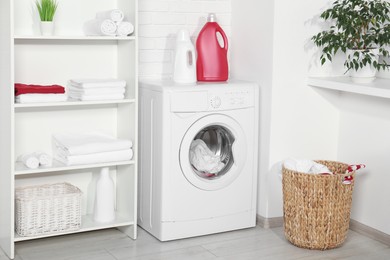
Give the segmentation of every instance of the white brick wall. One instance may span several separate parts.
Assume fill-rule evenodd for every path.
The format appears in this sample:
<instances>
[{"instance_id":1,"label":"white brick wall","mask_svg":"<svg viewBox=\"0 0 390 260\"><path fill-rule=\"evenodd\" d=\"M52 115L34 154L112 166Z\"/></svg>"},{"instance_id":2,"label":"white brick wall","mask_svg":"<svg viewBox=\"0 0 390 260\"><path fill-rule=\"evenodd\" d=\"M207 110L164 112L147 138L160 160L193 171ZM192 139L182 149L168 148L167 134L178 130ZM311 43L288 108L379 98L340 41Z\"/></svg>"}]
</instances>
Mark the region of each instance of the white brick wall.
<instances>
[{"instance_id":1,"label":"white brick wall","mask_svg":"<svg viewBox=\"0 0 390 260\"><path fill-rule=\"evenodd\" d=\"M206 21L207 13L212 12L217 14L217 20L227 35L230 36L231 24L231 0L139 0L139 75L140 79L161 79L172 78L176 34L179 29L185 28L189 30L194 46L197 35Z\"/></svg>"}]
</instances>

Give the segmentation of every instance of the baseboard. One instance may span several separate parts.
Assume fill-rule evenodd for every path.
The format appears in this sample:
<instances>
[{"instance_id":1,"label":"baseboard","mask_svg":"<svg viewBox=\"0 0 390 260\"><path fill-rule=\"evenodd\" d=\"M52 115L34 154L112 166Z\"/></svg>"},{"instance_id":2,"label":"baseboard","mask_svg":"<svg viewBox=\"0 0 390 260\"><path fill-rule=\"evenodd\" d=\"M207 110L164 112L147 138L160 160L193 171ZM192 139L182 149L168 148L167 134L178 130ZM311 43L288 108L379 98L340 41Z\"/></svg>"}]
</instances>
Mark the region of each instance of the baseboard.
<instances>
[{"instance_id":1,"label":"baseboard","mask_svg":"<svg viewBox=\"0 0 390 260\"><path fill-rule=\"evenodd\" d=\"M259 215L258 214L256 219L257 221L257 225L263 228L271 228L282 227L283 225L283 217L267 218L265 218Z\"/></svg>"},{"instance_id":2,"label":"baseboard","mask_svg":"<svg viewBox=\"0 0 390 260\"><path fill-rule=\"evenodd\" d=\"M365 225L355 220L351 219L350 222L350 228L351 230L368 237L378 241L386 245L390 246L390 235L387 234L373 228ZM283 217L267 218L265 218L259 215L257 215L257 225L263 228L271 228L282 227L283 225Z\"/></svg>"},{"instance_id":3,"label":"baseboard","mask_svg":"<svg viewBox=\"0 0 390 260\"><path fill-rule=\"evenodd\" d=\"M350 229L358 233L378 241L386 245L390 246L390 235L387 234L373 228L365 225L355 220L351 219L350 222Z\"/></svg>"}]
</instances>

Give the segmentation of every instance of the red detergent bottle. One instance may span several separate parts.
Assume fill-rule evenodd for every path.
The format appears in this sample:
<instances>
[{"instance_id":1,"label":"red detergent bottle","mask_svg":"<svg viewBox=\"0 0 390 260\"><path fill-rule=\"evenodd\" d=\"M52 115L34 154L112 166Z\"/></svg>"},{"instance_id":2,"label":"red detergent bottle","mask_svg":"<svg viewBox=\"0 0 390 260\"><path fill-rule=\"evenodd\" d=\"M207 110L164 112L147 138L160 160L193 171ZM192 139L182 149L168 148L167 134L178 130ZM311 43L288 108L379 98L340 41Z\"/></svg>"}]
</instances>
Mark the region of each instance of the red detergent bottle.
<instances>
[{"instance_id":1,"label":"red detergent bottle","mask_svg":"<svg viewBox=\"0 0 390 260\"><path fill-rule=\"evenodd\" d=\"M227 58L228 46L228 41L226 35L222 29L216 21L216 15L211 12L208 16L207 22L202 29L199 34L196 43L197 55L197 80L200 81L210 82L217 81L226 81L228 78L228 62ZM218 40L218 33L222 36L223 44L220 44Z\"/></svg>"}]
</instances>

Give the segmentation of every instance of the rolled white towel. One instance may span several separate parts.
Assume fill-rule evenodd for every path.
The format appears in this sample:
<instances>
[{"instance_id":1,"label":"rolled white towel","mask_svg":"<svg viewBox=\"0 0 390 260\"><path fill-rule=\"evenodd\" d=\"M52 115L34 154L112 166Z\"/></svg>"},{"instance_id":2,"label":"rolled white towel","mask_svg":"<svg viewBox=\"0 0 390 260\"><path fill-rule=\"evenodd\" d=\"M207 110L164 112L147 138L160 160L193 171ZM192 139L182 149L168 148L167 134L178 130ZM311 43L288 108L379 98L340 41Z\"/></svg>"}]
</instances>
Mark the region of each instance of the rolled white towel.
<instances>
[{"instance_id":1,"label":"rolled white towel","mask_svg":"<svg viewBox=\"0 0 390 260\"><path fill-rule=\"evenodd\" d=\"M96 18L99 19L109 19L115 22L119 22L123 21L124 17L125 17L123 12L121 10L117 9L113 9L111 10L110 10L99 12L96 14Z\"/></svg>"},{"instance_id":2,"label":"rolled white towel","mask_svg":"<svg viewBox=\"0 0 390 260\"><path fill-rule=\"evenodd\" d=\"M127 36L133 33L134 32L134 28L133 24L127 21L123 21L118 23L117 24L117 30L116 34L119 36Z\"/></svg>"},{"instance_id":3,"label":"rolled white towel","mask_svg":"<svg viewBox=\"0 0 390 260\"><path fill-rule=\"evenodd\" d=\"M116 34L117 26L115 22L109 19L94 19L88 21L84 23L83 30L86 36L98 36L102 35L111 36L116 36Z\"/></svg>"},{"instance_id":4,"label":"rolled white towel","mask_svg":"<svg viewBox=\"0 0 390 260\"><path fill-rule=\"evenodd\" d=\"M30 153L32 154L26 154L18 156L17 160L18 162L22 162L26 167L31 169L35 169L39 167L39 159L33 154L35 153Z\"/></svg>"},{"instance_id":5,"label":"rolled white towel","mask_svg":"<svg viewBox=\"0 0 390 260\"><path fill-rule=\"evenodd\" d=\"M51 158L47 153L41 152L36 152L34 153L33 153L35 157L39 160L39 164L43 166L46 166L51 165Z\"/></svg>"}]
</instances>

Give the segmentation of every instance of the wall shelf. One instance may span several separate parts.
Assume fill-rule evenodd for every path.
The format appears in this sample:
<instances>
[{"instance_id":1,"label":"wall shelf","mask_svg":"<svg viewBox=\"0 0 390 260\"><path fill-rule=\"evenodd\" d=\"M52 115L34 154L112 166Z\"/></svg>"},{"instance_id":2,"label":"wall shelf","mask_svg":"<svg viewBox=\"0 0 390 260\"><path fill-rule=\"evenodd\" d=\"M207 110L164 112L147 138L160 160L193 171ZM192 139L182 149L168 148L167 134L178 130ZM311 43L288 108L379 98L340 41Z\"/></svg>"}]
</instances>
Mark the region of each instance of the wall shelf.
<instances>
[{"instance_id":1,"label":"wall shelf","mask_svg":"<svg viewBox=\"0 0 390 260\"><path fill-rule=\"evenodd\" d=\"M28 103L24 104L16 103L14 105L15 108L21 108L52 107L62 107L83 106L101 105L110 104L115 104L134 103L136 99L124 99L122 100L117 100L97 101L74 101L58 102L38 103Z\"/></svg>"},{"instance_id":2,"label":"wall shelf","mask_svg":"<svg viewBox=\"0 0 390 260\"><path fill-rule=\"evenodd\" d=\"M32 169L26 168L23 164L19 162L15 163L15 175L24 175L42 173L53 172L66 171L77 170L94 168L98 168L115 166L126 165L130 165L135 163L134 160L126 161L112 162L95 164L81 165L67 166L60 162L54 160L52 166L48 167L40 167L36 169Z\"/></svg>"},{"instance_id":3,"label":"wall shelf","mask_svg":"<svg viewBox=\"0 0 390 260\"><path fill-rule=\"evenodd\" d=\"M346 92L378 97L386 98L390 98L390 79L377 78L374 82L370 83L363 84L359 83L353 83L348 76L342 77L310 77L308 80L308 85L315 87Z\"/></svg>"},{"instance_id":4,"label":"wall shelf","mask_svg":"<svg viewBox=\"0 0 390 260\"><path fill-rule=\"evenodd\" d=\"M52 234L48 234L40 235L36 236L22 237L15 233L14 241L17 242L36 239L43 238L52 237L62 235L78 233L97 230L115 227L120 227L125 226L134 225L134 221L129 221L129 216L122 216L118 213L116 213L116 218L114 221L106 223L98 223L94 221L93 220L93 215L86 215L82 216L81 223L81 228L78 230L65 232L61 232Z\"/></svg>"},{"instance_id":5,"label":"wall shelf","mask_svg":"<svg viewBox=\"0 0 390 260\"><path fill-rule=\"evenodd\" d=\"M40 40L49 41L58 40L65 41L69 40L86 41L117 41L130 41L135 40L136 36L117 37L119 36L97 36L71 35L67 36L63 35L46 36L34 35L15 35L14 38L16 40Z\"/></svg>"}]
</instances>

